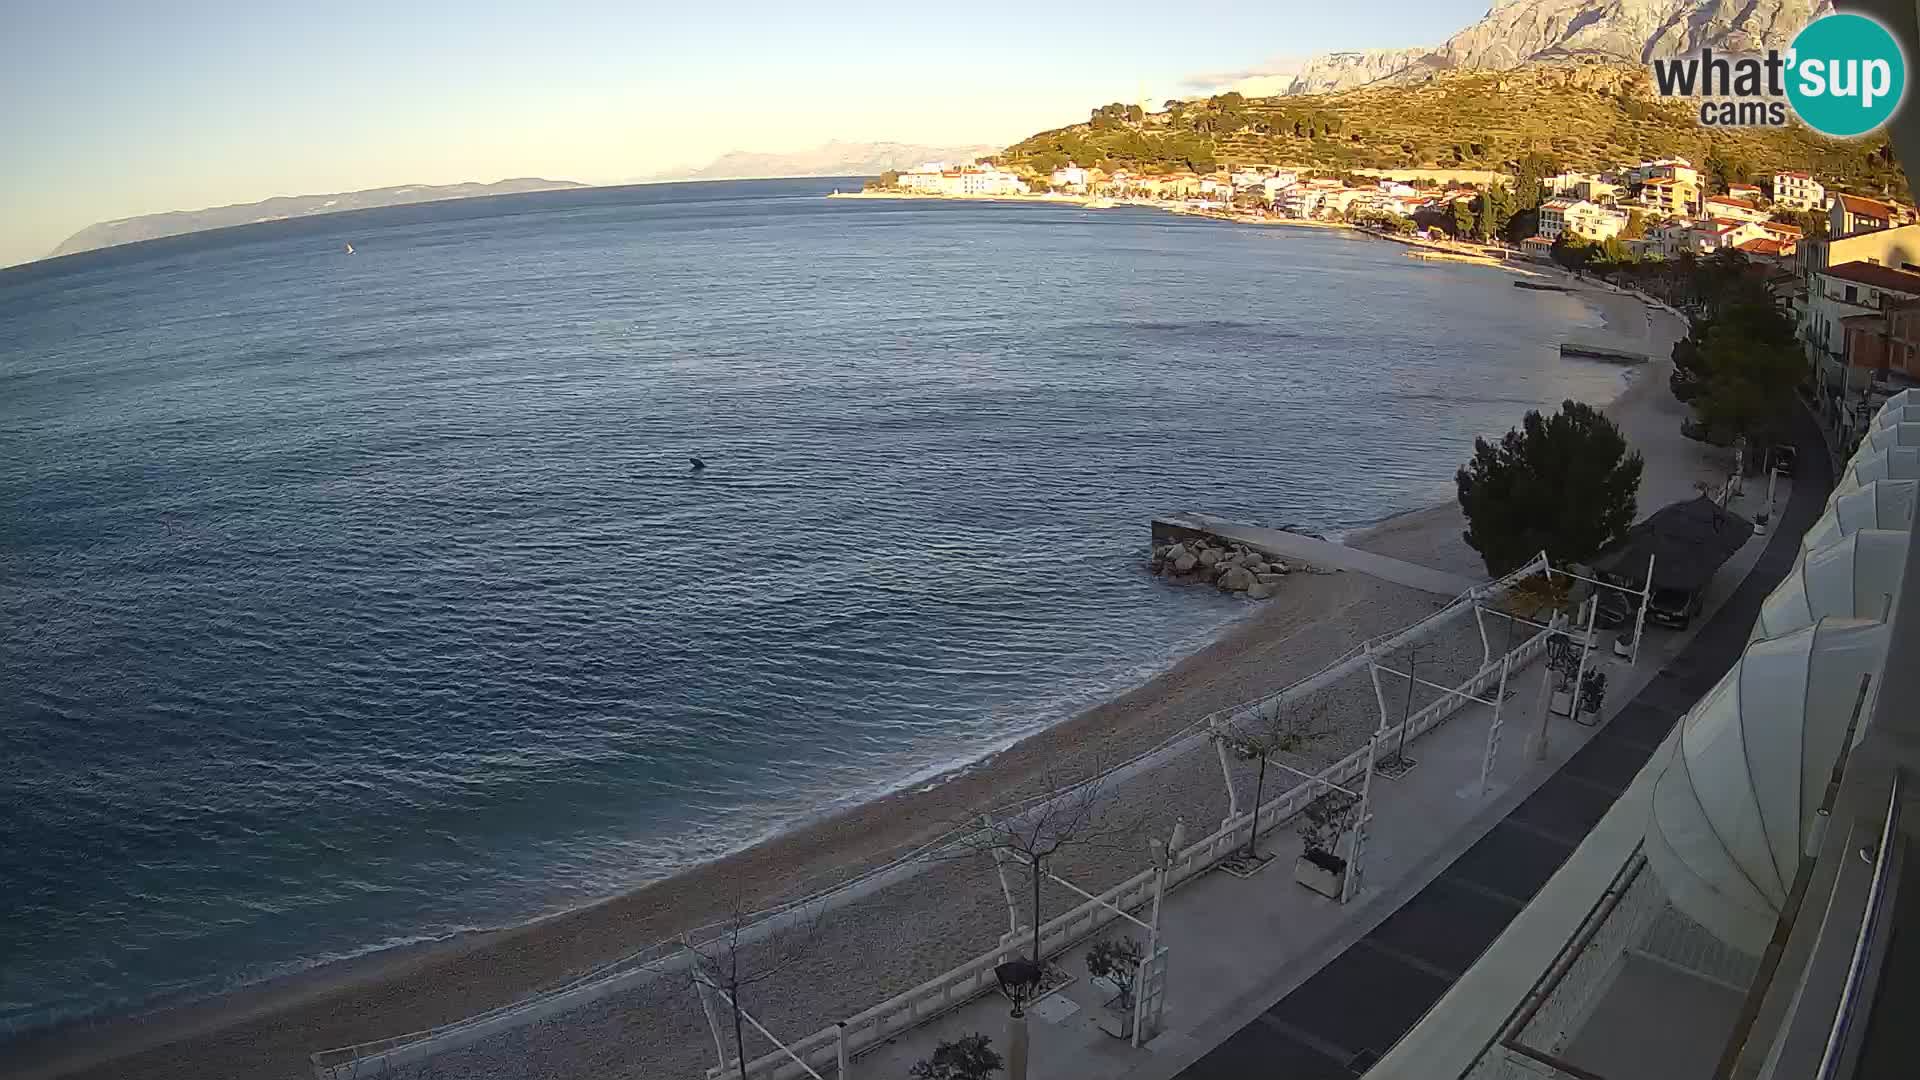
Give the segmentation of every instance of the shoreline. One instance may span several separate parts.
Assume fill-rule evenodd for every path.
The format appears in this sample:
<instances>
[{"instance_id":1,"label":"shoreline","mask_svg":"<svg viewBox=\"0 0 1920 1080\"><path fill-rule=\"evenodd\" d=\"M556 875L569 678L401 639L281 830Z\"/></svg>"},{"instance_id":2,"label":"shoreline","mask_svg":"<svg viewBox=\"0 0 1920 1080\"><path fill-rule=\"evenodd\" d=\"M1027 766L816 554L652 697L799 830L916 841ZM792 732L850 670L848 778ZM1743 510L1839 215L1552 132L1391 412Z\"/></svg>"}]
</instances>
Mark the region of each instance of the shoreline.
<instances>
[{"instance_id":1,"label":"shoreline","mask_svg":"<svg viewBox=\"0 0 1920 1080\"><path fill-rule=\"evenodd\" d=\"M1112 200L1110 208L1148 209L1176 215L1255 226L1340 230L1404 246L1411 258L1494 267L1529 276L1543 276L1541 268L1516 262L1482 248L1476 250L1457 241L1437 241L1418 236L1393 235L1342 221L1272 217L1225 209L1193 209L1186 204L1156 201ZM836 190L824 197L831 199L960 202L986 202L1085 206L1099 197L1088 195L1051 194L957 195L901 191L872 191L864 190L847 192Z\"/></svg>"},{"instance_id":2,"label":"shoreline","mask_svg":"<svg viewBox=\"0 0 1920 1080\"><path fill-rule=\"evenodd\" d=\"M1306 572L1293 575L1273 600L1226 622L1209 643L1089 707L987 753L896 785L893 790L788 828L733 853L614 896L505 927L370 952L195 1000L124 1016L60 1024L20 1035L0 1055L10 1071L26 1076L154 1076L299 1075L310 1051L431 1027L518 999L633 949L708 921L736 897L750 909L779 898L809 893L884 863L949 828L955 807L1001 803L1042 783L1065 758L1083 760L1115 742L1149 746L1169 730L1166 717L1196 719L1208 694L1244 701L1250 677L1235 666L1290 653L1290 641L1343 615L1356 601L1358 576ZM1347 534L1344 543L1382 552L1408 545L1416 562L1460 561L1456 506L1449 501L1393 513ZM1597 288L1575 285L1572 292L1600 316L1609 334L1622 331ZM1622 383L1610 411L1652 378ZM1477 559L1468 550L1469 571L1480 577Z\"/></svg>"}]
</instances>

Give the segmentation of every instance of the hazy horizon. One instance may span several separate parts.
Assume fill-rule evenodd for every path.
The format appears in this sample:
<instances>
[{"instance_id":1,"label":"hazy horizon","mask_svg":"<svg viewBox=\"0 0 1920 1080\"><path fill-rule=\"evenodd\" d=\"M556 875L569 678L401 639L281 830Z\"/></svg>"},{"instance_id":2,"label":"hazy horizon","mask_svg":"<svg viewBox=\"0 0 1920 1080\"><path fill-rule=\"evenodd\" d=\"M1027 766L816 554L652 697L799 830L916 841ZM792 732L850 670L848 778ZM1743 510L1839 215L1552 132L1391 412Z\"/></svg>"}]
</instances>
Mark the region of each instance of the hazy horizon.
<instances>
[{"instance_id":1,"label":"hazy horizon","mask_svg":"<svg viewBox=\"0 0 1920 1080\"><path fill-rule=\"evenodd\" d=\"M735 151L794 153L832 140L945 146L1007 144L1038 130L1082 119L1094 104L1197 94L1320 51L1436 43L1485 12L1486 0L1388 1L1356 20L1305 2L1266 4L1230 0L1198 16L1132 0L1089 11L987 1L968 8L856 11L747 2L720 9L585 3L533 12L441 3L408 6L191 3L164 11L126 2L29 3L17 6L0 49L1 139L12 151L0 194L10 211L0 229L0 266L42 258L69 235L95 222L298 195L532 177L616 185Z\"/></svg>"}]
</instances>

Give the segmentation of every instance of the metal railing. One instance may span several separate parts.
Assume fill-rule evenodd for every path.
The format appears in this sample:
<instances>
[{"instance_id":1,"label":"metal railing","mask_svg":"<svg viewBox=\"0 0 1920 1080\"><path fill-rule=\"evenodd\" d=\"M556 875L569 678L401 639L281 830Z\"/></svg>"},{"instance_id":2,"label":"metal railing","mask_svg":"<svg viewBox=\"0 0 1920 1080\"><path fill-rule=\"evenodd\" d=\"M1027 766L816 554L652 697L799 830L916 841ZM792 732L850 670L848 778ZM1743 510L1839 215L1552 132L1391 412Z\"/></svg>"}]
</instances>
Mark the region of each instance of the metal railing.
<instances>
[{"instance_id":1,"label":"metal railing","mask_svg":"<svg viewBox=\"0 0 1920 1080\"><path fill-rule=\"evenodd\" d=\"M1856 1013L1863 1003L1863 988L1884 921L1890 873L1899 839L1903 774L1895 771L1890 788L1886 818L1882 826L1865 908L1834 1017L1816 1076L1818 1080L1833 1080L1849 1051Z\"/></svg>"},{"instance_id":2,"label":"metal railing","mask_svg":"<svg viewBox=\"0 0 1920 1080\"><path fill-rule=\"evenodd\" d=\"M969 830L958 827L882 865L817 893L745 915L710 923L683 935L651 944L528 997L435 1027L311 1053L310 1062L316 1080L343 1080L379 1074L607 996L686 965L683 939L698 941L744 922L743 938L803 909L827 905L855 890L870 887L957 843ZM1469 589L1433 613L1397 631L1367 639L1310 676L1273 693L1208 714L1178 730L1150 748L1083 781L997 808L995 817L1013 816L1091 785L1115 781L1205 739L1216 721L1281 707L1365 668L1369 657L1421 639L1537 573L1550 572L1544 553L1503 577ZM846 1022L842 1029L858 1025L884 1038L897 1034L901 1001L910 1027L985 991L981 979L991 980L991 957L1008 958L999 947ZM1206 865L1169 876L1170 885L1210 866L1243 842L1254 815L1249 811L1182 853L1183 864L1206 852ZM1310 781L1282 794L1258 809L1263 830L1301 810L1318 790ZM1419 735L1461 707L1465 699L1446 694L1388 731ZM1085 927L1059 947L1063 949L1102 924L1085 923L1086 913L1077 908L1042 926L1044 952L1049 938L1080 922ZM1363 745L1320 774L1339 783L1360 774L1367 748ZM795 1051L809 1055L831 1050L840 1035L831 1027L793 1044ZM1516 669L1545 650L1544 631L1512 650ZM1499 677L1499 663L1490 663L1468 681L1476 694ZM1101 894L1108 901L1139 885L1141 874ZM766 1067L792 1064L784 1055L770 1055Z\"/></svg>"}]
</instances>

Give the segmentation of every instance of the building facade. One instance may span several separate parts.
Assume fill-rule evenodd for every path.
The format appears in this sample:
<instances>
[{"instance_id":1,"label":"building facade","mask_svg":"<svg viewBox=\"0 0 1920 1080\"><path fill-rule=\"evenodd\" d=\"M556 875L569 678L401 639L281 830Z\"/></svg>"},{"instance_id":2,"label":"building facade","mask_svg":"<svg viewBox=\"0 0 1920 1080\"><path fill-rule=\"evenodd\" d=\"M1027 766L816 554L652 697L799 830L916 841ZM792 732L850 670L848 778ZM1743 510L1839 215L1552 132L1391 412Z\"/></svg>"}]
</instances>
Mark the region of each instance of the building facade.
<instances>
[{"instance_id":1,"label":"building facade","mask_svg":"<svg viewBox=\"0 0 1920 1080\"><path fill-rule=\"evenodd\" d=\"M1825 187L1806 172L1777 172L1773 179L1773 202L1778 207L1793 210L1817 210L1825 207L1827 200Z\"/></svg>"}]
</instances>

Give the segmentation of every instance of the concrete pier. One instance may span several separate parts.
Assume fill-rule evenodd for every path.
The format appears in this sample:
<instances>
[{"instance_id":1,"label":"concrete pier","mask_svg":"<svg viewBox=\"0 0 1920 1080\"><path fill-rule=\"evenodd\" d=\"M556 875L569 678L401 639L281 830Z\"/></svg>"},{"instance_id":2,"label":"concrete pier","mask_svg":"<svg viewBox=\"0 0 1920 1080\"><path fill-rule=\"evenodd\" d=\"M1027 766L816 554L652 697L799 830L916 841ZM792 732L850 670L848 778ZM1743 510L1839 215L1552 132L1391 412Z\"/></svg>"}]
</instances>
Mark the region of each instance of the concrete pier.
<instances>
[{"instance_id":1,"label":"concrete pier","mask_svg":"<svg viewBox=\"0 0 1920 1080\"><path fill-rule=\"evenodd\" d=\"M1153 541L1163 543L1206 537L1239 544L1290 563L1302 563L1326 569L1352 571L1450 598L1460 595L1481 582L1462 576L1421 566L1298 533L1232 522L1212 515L1191 512L1158 516L1152 522Z\"/></svg>"}]
</instances>

